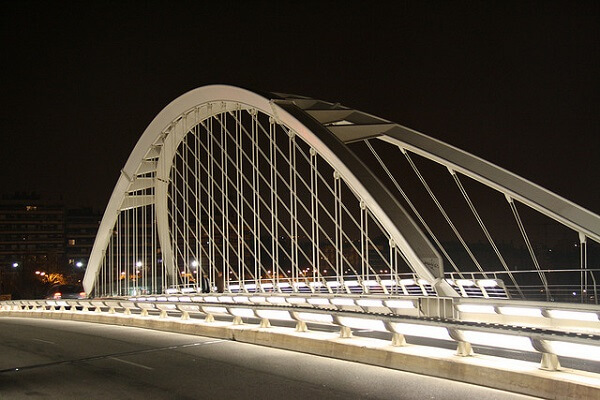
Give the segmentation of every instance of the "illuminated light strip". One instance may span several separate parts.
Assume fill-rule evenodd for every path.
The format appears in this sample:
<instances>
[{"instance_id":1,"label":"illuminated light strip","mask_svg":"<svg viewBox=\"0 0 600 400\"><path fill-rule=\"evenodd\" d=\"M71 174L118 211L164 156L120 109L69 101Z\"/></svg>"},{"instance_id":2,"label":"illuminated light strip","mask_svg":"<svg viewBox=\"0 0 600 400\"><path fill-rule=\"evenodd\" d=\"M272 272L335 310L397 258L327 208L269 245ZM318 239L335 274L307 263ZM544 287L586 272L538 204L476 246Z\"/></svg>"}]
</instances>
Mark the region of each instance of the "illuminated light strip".
<instances>
[{"instance_id":1,"label":"illuminated light strip","mask_svg":"<svg viewBox=\"0 0 600 400\"><path fill-rule=\"evenodd\" d=\"M219 302L218 298L214 296L207 296L203 299L207 302Z\"/></svg>"},{"instance_id":2,"label":"illuminated light strip","mask_svg":"<svg viewBox=\"0 0 600 400\"><path fill-rule=\"evenodd\" d=\"M326 298L308 298L308 302L309 304L318 305L328 305L330 304L328 299Z\"/></svg>"},{"instance_id":3,"label":"illuminated light strip","mask_svg":"<svg viewBox=\"0 0 600 400\"><path fill-rule=\"evenodd\" d=\"M194 296L193 298L192 296L192 301L195 302L204 302L204 297L202 296ZM156 300L155 298L154 300ZM150 301L150 298L149 299Z\"/></svg>"},{"instance_id":4,"label":"illuminated light strip","mask_svg":"<svg viewBox=\"0 0 600 400\"><path fill-rule=\"evenodd\" d=\"M331 300L331 304L344 306L353 306L356 304L355 303L353 299L345 298L332 298Z\"/></svg>"},{"instance_id":5,"label":"illuminated light strip","mask_svg":"<svg viewBox=\"0 0 600 400\"><path fill-rule=\"evenodd\" d=\"M551 347L553 349L554 353L560 356L577 358L589 360L596 361L600 362L600 347L598 346L557 341L546 341Z\"/></svg>"},{"instance_id":6,"label":"illuminated light strip","mask_svg":"<svg viewBox=\"0 0 600 400\"><path fill-rule=\"evenodd\" d=\"M341 286L340 282L336 281L329 281L326 283L328 287L337 287Z\"/></svg>"},{"instance_id":7,"label":"illuminated light strip","mask_svg":"<svg viewBox=\"0 0 600 400\"><path fill-rule=\"evenodd\" d=\"M397 282L394 280L382 280L381 283L382 285L387 286L393 286L397 285Z\"/></svg>"},{"instance_id":8,"label":"illuminated light strip","mask_svg":"<svg viewBox=\"0 0 600 400\"><path fill-rule=\"evenodd\" d=\"M249 298L246 296L234 296L233 299L235 303L245 303L249 302Z\"/></svg>"},{"instance_id":9,"label":"illuminated light strip","mask_svg":"<svg viewBox=\"0 0 600 400\"><path fill-rule=\"evenodd\" d=\"M395 332L405 335L425 337L434 339L449 340L453 340L450 336L447 329L445 327L437 326L422 325L402 323L396 323L392 322L391 325Z\"/></svg>"},{"instance_id":10,"label":"illuminated light strip","mask_svg":"<svg viewBox=\"0 0 600 400\"><path fill-rule=\"evenodd\" d=\"M272 304L282 304L286 303L286 302L285 298L281 297L268 297L266 301Z\"/></svg>"},{"instance_id":11,"label":"illuminated light strip","mask_svg":"<svg viewBox=\"0 0 600 400\"><path fill-rule=\"evenodd\" d=\"M145 299L147 299L147 301L155 301L157 300L156 297L149 297Z\"/></svg>"},{"instance_id":12,"label":"illuminated light strip","mask_svg":"<svg viewBox=\"0 0 600 400\"><path fill-rule=\"evenodd\" d=\"M410 300L385 300L385 305L392 308L405 309L412 309L416 308L414 302Z\"/></svg>"},{"instance_id":13,"label":"illuminated light strip","mask_svg":"<svg viewBox=\"0 0 600 400\"><path fill-rule=\"evenodd\" d=\"M230 296L220 296L218 299L219 302L224 303L232 303L234 302L232 297Z\"/></svg>"},{"instance_id":14,"label":"illuminated light strip","mask_svg":"<svg viewBox=\"0 0 600 400\"><path fill-rule=\"evenodd\" d=\"M457 281L456 279L456 284L460 286L475 286L475 284L472 280L462 279L458 279Z\"/></svg>"},{"instance_id":15,"label":"illuminated light strip","mask_svg":"<svg viewBox=\"0 0 600 400\"><path fill-rule=\"evenodd\" d=\"M167 297L163 296L158 296L160 297L157 297L156 301L164 302L167 301Z\"/></svg>"},{"instance_id":16,"label":"illuminated light strip","mask_svg":"<svg viewBox=\"0 0 600 400\"><path fill-rule=\"evenodd\" d=\"M541 309L535 308L511 307L497 307L502 315L516 316L535 317L543 317Z\"/></svg>"},{"instance_id":17,"label":"illuminated light strip","mask_svg":"<svg viewBox=\"0 0 600 400\"><path fill-rule=\"evenodd\" d=\"M250 302L255 303L262 303L266 302L266 298L263 296L253 296L249 297Z\"/></svg>"},{"instance_id":18,"label":"illuminated light strip","mask_svg":"<svg viewBox=\"0 0 600 400\"><path fill-rule=\"evenodd\" d=\"M332 315L328 314L309 313L305 312L298 312L296 314L299 319L306 322L326 323L330 324L333 323L333 319Z\"/></svg>"},{"instance_id":19,"label":"illuminated light strip","mask_svg":"<svg viewBox=\"0 0 600 400\"><path fill-rule=\"evenodd\" d=\"M412 279L401 279L400 282L400 284L405 286L408 285L415 285L415 281Z\"/></svg>"},{"instance_id":20,"label":"illuminated light strip","mask_svg":"<svg viewBox=\"0 0 600 400\"><path fill-rule=\"evenodd\" d=\"M309 286L312 287L319 287L323 286L322 282L309 282ZM297 286L301 286L299 283ZM305 284L302 285L306 286Z\"/></svg>"},{"instance_id":21,"label":"illuminated light strip","mask_svg":"<svg viewBox=\"0 0 600 400\"><path fill-rule=\"evenodd\" d=\"M381 300L367 299L359 299L355 301L359 306L370 307L383 307L383 303Z\"/></svg>"},{"instance_id":22,"label":"illuminated light strip","mask_svg":"<svg viewBox=\"0 0 600 400\"><path fill-rule=\"evenodd\" d=\"M465 304L461 304L457 305L457 307L460 312L471 313L479 313L492 314L496 314L496 312L493 306L487 305Z\"/></svg>"},{"instance_id":23,"label":"illuminated light strip","mask_svg":"<svg viewBox=\"0 0 600 400\"><path fill-rule=\"evenodd\" d=\"M498 347L522 351L536 352L536 351L531 343L531 340L527 337L486 332L470 331L461 331L466 341L470 343L494 347Z\"/></svg>"},{"instance_id":24,"label":"illuminated light strip","mask_svg":"<svg viewBox=\"0 0 600 400\"><path fill-rule=\"evenodd\" d=\"M178 302L179 298L178 300L178 297L170 296L166 299L170 302Z\"/></svg>"},{"instance_id":25,"label":"illuminated light strip","mask_svg":"<svg viewBox=\"0 0 600 400\"><path fill-rule=\"evenodd\" d=\"M366 286L370 287L375 286L379 286L379 283L377 281L373 280L367 280L362 283Z\"/></svg>"},{"instance_id":26,"label":"illuminated light strip","mask_svg":"<svg viewBox=\"0 0 600 400\"><path fill-rule=\"evenodd\" d=\"M238 284L234 284L236 285L229 285L229 289L232 290L238 290L240 289L240 285Z\"/></svg>"},{"instance_id":27,"label":"illuminated light strip","mask_svg":"<svg viewBox=\"0 0 600 400\"><path fill-rule=\"evenodd\" d=\"M244 288L248 290L249 289L256 289L256 284L246 284L245 283Z\"/></svg>"},{"instance_id":28,"label":"illuminated light strip","mask_svg":"<svg viewBox=\"0 0 600 400\"><path fill-rule=\"evenodd\" d=\"M574 320L595 322L599 321L597 313L561 310L548 310L548 314L553 318L560 319L569 319Z\"/></svg>"},{"instance_id":29,"label":"illuminated light strip","mask_svg":"<svg viewBox=\"0 0 600 400\"><path fill-rule=\"evenodd\" d=\"M226 308L225 307L205 306L201 306L202 310L206 313L213 314L217 313L218 314L229 314Z\"/></svg>"},{"instance_id":30,"label":"illuminated light strip","mask_svg":"<svg viewBox=\"0 0 600 400\"><path fill-rule=\"evenodd\" d=\"M350 317L338 317L338 321L344 326L355 329L363 329L376 331L383 332L389 332L385 327L384 323L380 320L370 319L366 319Z\"/></svg>"},{"instance_id":31,"label":"illuminated light strip","mask_svg":"<svg viewBox=\"0 0 600 400\"><path fill-rule=\"evenodd\" d=\"M430 285L430 282L424 279L419 279L418 282L421 285Z\"/></svg>"},{"instance_id":32,"label":"illuminated light strip","mask_svg":"<svg viewBox=\"0 0 600 400\"><path fill-rule=\"evenodd\" d=\"M477 281L477 283L479 286L488 287L494 287L498 286L498 282L494 280L488 279L486 280L481 280Z\"/></svg>"},{"instance_id":33,"label":"illuminated light strip","mask_svg":"<svg viewBox=\"0 0 600 400\"><path fill-rule=\"evenodd\" d=\"M279 310L256 310L256 313L259 317L268 319L279 320L293 321L294 319L289 315L291 314L287 311Z\"/></svg>"},{"instance_id":34,"label":"illuminated light strip","mask_svg":"<svg viewBox=\"0 0 600 400\"><path fill-rule=\"evenodd\" d=\"M255 313L252 309L244 308L232 308L228 311L234 316L251 318L256 317Z\"/></svg>"},{"instance_id":35,"label":"illuminated light strip","mask_svg":"<svg viewBox=\"0 0 600 400\"><path fill-rule=\"evenodd\" d=\"M188 296L183 296L179 298L179 301L182 302L191 302L191 298Z\"/></svg>"}]
</instances>

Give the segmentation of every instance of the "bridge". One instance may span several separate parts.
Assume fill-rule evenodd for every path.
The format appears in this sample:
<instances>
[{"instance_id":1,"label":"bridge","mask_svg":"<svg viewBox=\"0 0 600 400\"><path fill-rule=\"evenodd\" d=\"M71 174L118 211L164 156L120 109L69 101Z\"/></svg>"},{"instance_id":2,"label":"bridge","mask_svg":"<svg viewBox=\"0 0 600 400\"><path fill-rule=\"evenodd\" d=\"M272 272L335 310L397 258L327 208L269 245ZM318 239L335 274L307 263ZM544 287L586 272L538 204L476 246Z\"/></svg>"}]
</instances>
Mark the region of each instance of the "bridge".
<instances>
[{"instance_id":1,"label":"bridge","mask_svg":"<svg viewBox=\"0 0 600 400\"><path fill-rule=\"evenodd\" d=\"M595 374L565 378L561 361L591 360L594 370L600 363L600 328L597 286L600 234L600 216L527 180L464 151L393 122L342 105L297 95L254 92L233 86L215 85L191 90L165 107L144 131L123 169L106 208L82 283L93 299L2 302L2 310L11 315L48 313L73 320L83 315L117 324L134 314L137 327L152 319L152 327L165 330L190 330L188 322L201 315L204 321L193 328L195 332L342 358L345 352L353 360L467 381L544 397L567 398L574 393L584 396L600 393L600 380ZM388 350L386 362L375 349L332 349L331 340L308 335L316 327L340 330L336 335L348 339L364 330L386 334L394 348L403 349L415 337L432 340L431 346L453 343L456 349L447 365L461 365L461 373L435 371L441 367L427 362L427 371L419 367L425 357L392 362ZM543 389L549 378L537 371L490 378L499 367L469 363L478 345L534 353L543 372L560 376L564 386ZM243 322L255 322L269 338L240 330ZM295 333L283 333L268 327L280 324ZM483 367L489 375L475 377ZM514 387L515 376L525 377Z\"/></svg>"}]
</instances>

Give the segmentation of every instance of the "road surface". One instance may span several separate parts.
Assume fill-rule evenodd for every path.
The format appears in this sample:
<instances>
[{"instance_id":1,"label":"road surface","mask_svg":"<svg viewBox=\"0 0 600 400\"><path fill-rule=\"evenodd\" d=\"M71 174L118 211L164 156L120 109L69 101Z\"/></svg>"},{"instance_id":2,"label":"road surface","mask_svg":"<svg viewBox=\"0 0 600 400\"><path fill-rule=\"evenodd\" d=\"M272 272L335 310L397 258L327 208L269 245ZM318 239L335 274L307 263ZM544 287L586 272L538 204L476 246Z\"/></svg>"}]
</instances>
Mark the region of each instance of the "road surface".
<instances>
[{"instance_id":1,"label":"road surface","mask_svg":"<svg viewBox=\"0 0 600 400\"><path fill-rule=\"evenodd\" d=\"M447 380L339 360L224 340L135 328L68 321L1 317L0 322L0 399L191 399L347 399L499 399L534 399L529 397Z\"/></svg>"}]
</instances>

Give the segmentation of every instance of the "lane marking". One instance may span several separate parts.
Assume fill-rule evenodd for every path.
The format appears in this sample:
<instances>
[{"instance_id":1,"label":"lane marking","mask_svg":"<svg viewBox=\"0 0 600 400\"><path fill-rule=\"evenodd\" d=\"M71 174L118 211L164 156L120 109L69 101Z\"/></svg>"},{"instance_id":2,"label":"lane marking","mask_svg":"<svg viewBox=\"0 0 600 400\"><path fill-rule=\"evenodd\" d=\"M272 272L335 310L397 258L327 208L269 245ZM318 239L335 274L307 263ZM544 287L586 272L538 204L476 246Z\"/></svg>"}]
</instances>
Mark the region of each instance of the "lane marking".
<instances>
[{"instance_id":1,"label":"lane marking","mask_svg":"<svg viewBox=\"0 0 600 400\"><path fill-rule=\"evenodd\" d=\"M125 360L115 357L109 357L109 359L115 360L123 363L135 366L149 370L154 370L154 368L150 367L144 365L129 361Z\"/></svg>"},{"instance_id":2,"label":"lane marking","mask_svg":"<svg viewBox=\"0 0 600 400\"><path fill-rule=\"evenodd\" d=\"M174 345L156 348L152 348L118 353L94 356L70 360L64 360L28 366L22 366L4 369L0 369L0 374L13 372L21 370L26 370L61 365L93 361L110 358L117 358L114 356L125 356L149 353L158 352L168 350L175 350L175 349L214 344L225 342L231 342L226 339L217 339L201 342L197 342L179 345ZM137 365L146 368L151 368L141 365ZM128 363L124 360L118 360L121 361Z\"/></svg>"},{"instance_id":3,"label":"lane marking","mask_svg":"<svg viewBox=\"0 0 600 400\"><path fill-rule=\"evenodd\" d=\"M33 338L33 339L31 340L36 341L49 344L55 345L57 343L53 342L40 339Z\"/></svg>"},{"instance_id":4,"label":"lane marking","mask_svg":"<svg viewBox=\"0 0 600 400\"><path fill-rule=\"evenodd\" d=\"M220 343L225 342L229 342L229 340L223 339L216 339L216 340L201 342L194 343L180 346L182 348L197 346L201 346L206 345Z\"/></svg>"}]
</instances>

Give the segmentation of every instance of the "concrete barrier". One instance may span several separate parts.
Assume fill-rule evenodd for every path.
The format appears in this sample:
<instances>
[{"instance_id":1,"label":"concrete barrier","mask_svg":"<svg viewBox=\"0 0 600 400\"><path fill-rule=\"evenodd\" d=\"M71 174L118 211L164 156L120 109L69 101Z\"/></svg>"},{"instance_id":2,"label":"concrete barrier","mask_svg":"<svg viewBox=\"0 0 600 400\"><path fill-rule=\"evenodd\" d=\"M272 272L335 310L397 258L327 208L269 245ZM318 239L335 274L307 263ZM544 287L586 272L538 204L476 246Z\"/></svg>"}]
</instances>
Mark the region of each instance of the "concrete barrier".
<instances>
[{"instance_id":1,"label":"concrete barrier","mask_svg":"<svg viewBox=\"0 0 600 400\"><path fill-rule=\"evenodd\" d=\"M527 362L480 355L469 357L459 357L451 350L412 345L399 347L390 345L389 341L359 337L341 338L339 334L313 331L299 332L293 328L272 327L262 328L255 325L216 321L206 322L199 320L151 317L143 317L120 313L114 314L102 313L13 311L2 311L0 316L42 318L111 324L225 339L351 361L464 382L549 399L600 399L600 374L562 368L557 371L542 371L537 363ZM127 309L129 304L123 304Z\"/></svg>"}]
</instances>

